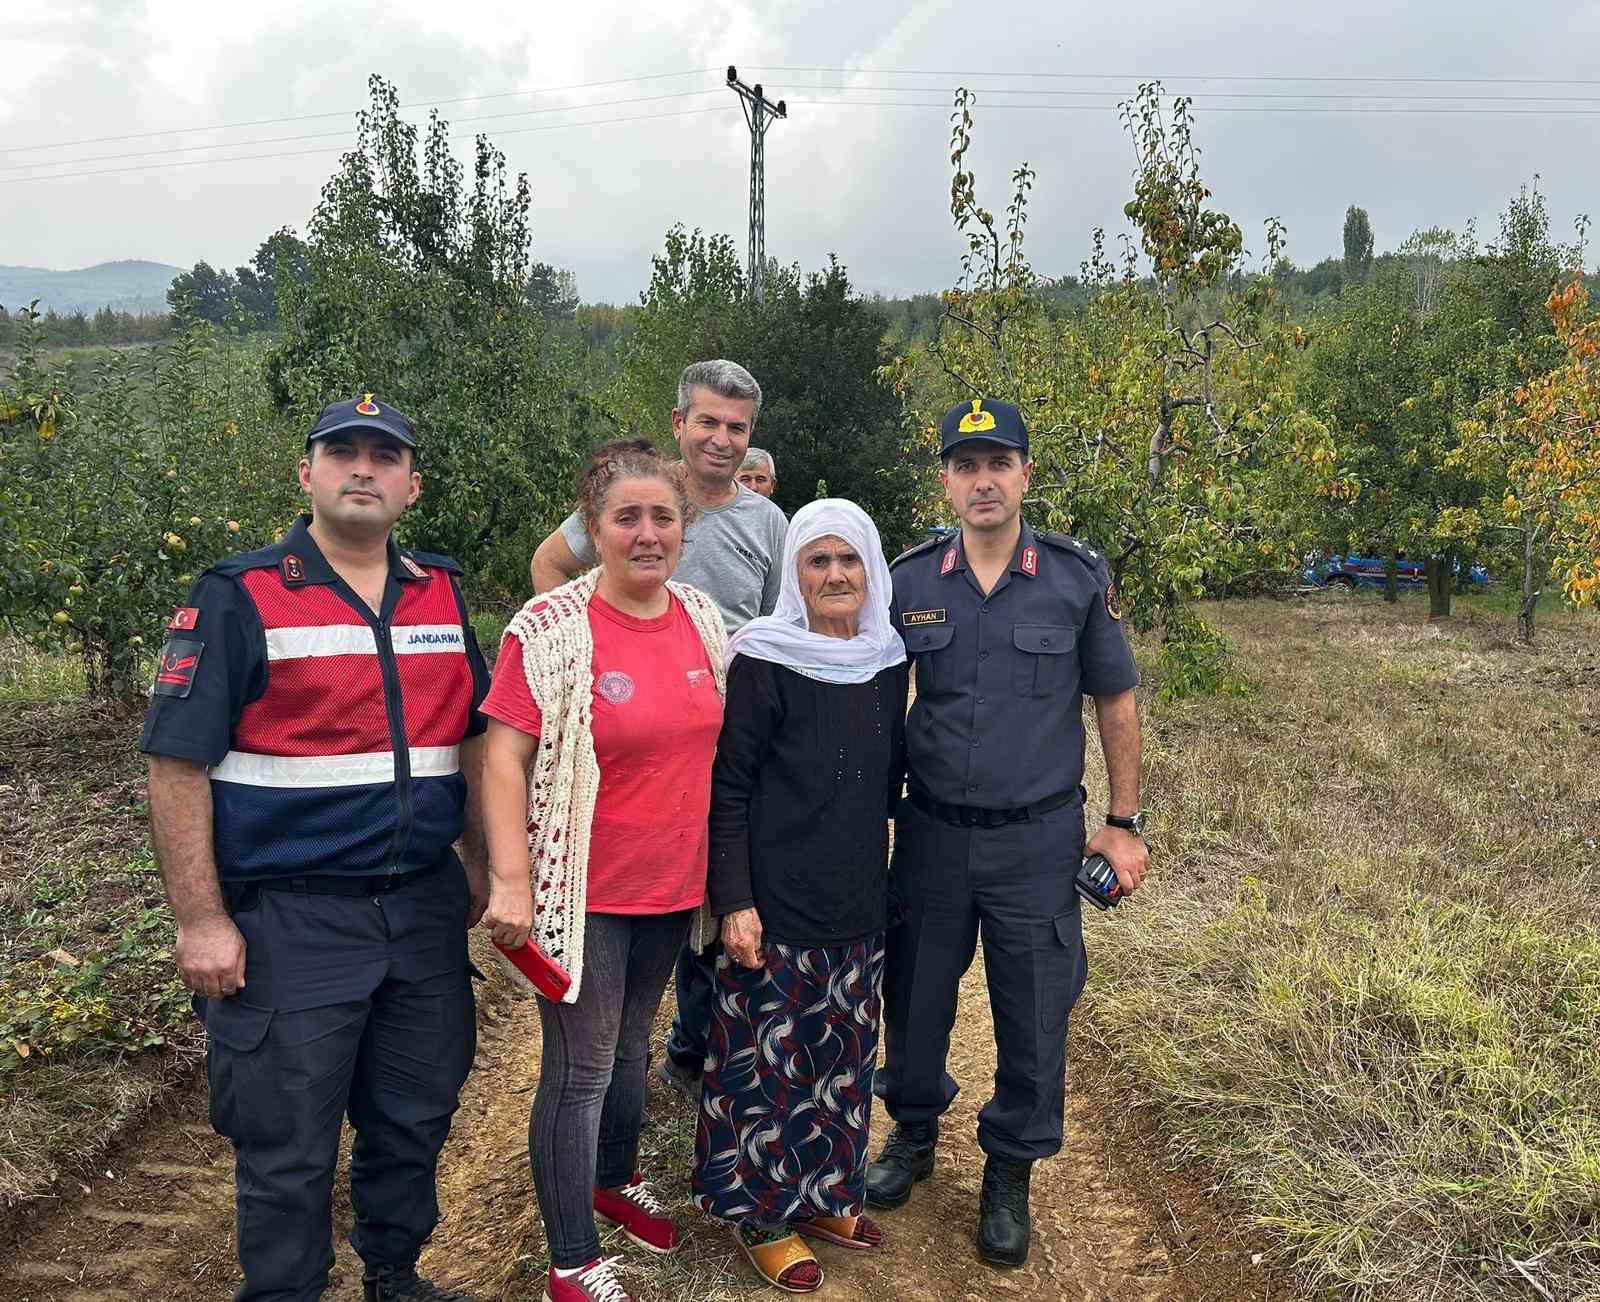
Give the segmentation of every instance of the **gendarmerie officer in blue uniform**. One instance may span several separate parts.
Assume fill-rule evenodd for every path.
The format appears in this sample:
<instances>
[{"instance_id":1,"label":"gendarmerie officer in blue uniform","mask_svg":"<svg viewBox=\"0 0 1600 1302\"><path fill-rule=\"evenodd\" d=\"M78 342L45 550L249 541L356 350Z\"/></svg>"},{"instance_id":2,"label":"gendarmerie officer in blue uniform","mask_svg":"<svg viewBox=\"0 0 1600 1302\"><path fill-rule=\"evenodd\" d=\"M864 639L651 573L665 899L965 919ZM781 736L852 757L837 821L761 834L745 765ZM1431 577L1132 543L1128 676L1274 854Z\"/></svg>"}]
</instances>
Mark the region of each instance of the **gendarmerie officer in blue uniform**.
<instances>
[{"instance_id":1,"label":"gendarmerie officer in blue uniform","mask_svg":"<svg viewBox=\"0 0 1600 1302\"><path fill-rule=\"evenodd\" d=\"M979 1253L995 1264L1021 1265L1029 1249L1028 1189L1032 1162L1057 1153L1062 1143L1067 1019L1087 976L1075 877L1084 854L1099 851L1112 862L1125 893L1138 889L1148 863L1139 813L1140 736L1134 690L1138 680L1106 558L1083 540L1034 531L1019 515L1032 470L1026 426L1014 405L983 398L958 405L943 419L940 480L960 522L959 533L915 547L893 562L894 616L916 668L916 697L907 722L908 796L897 818L892 877L905 911L886 939L884 1103L897 1125L868 1173L867 1200L877 1207L898 1207L933 1168L938 1122L959 1089L945 1068L959 985L982 935L998 1057L994 1094L979 1113L978 1139L987 1156L979 1212ZM1110 781L1107 820L1085 846L1083 695L1093 698Z\"/></svg>"},{"instance_id":2,"label":"gendarmerie officer in blue uniform","mask_svg":"<svg viewBox=\"0 0 1600 1302\"><path fill-rule=\"evenodd\" d=\"M477 786L487 677L458 583L461 569L448 558L398 548L391 529L421 491L415 429L402 413L371 395L326 407L309 433L298 476L312 508L277 544L218 562L199 577L168 627L140 749L149 755L152 836L178 929L173 958L207 1028L211 1122L236 1148L237 1250L243 1277L236 1302L314 1302L324 1294L334 1260L330 1201L344 1116L356 1131L348 1170L365 1302L471 1302L416 1273L417 1256L437 1223L436 1165L475 1052L475 1019L466 936L488 900ZM461 837L466 863L451 848Z\"/></svg>"}]
</instances>

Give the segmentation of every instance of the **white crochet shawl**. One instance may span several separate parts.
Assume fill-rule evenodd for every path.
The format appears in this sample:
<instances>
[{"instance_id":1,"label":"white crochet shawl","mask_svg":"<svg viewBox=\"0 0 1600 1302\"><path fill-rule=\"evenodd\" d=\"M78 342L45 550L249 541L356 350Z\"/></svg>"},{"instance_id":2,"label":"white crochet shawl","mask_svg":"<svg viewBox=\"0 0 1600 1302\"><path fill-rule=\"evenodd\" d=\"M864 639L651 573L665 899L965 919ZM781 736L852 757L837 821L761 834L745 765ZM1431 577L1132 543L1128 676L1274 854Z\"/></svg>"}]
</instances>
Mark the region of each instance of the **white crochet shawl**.
<instances>
[{"instance_id":1,"label":"white crochet shawl","mask_svg":"<svg viewBox=\"0 0 1600 1302\"><path fill-rule=\"evenodd\" d=\"M573 978L562 1002L575 1003L580 991L584 941L588 858L592 821L601 780L592 731L593 641L587 610L602 571L598 568L529 601L511 620L506 631L515 634L521 644L526 682L541 716L541 738L529 773L529 815L534 907L533 937ZM704 644L719 695L725 696L724 625L715 602L695 588L668 581L667 588L684 605ZM703 904L695 917L691 940L698 948L709 933L709 919Z\"/></svg>"}]
</instances>

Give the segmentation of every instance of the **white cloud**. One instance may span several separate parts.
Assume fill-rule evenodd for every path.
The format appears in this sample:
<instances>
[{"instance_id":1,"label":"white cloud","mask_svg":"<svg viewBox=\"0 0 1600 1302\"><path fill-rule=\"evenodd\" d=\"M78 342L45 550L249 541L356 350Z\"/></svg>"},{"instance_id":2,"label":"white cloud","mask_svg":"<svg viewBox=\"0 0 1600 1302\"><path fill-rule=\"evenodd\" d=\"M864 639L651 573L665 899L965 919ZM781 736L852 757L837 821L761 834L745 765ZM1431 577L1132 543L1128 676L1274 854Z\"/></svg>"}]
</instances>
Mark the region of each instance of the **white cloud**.
<instances>
[{"instance_id":1,"label":"white cloud","mask_svg":"<svg viewBox=\"0 0 1600 1302\"><path fill-rule=\"evenodd\" d=\"M927 87L909 97L858 91L853 98L947 100L958 80L982 88L974 163L988 204L1004 205L1011 168L1025 159L1037 169L1029 247L1041 271L1074 272L1095 224L1117 227L1128 192L1129 147L1112 113L992 107L1025 99L1016 88L1082 90L1084 82L1023 79L1024 71L1094 72L1106 100L1131 93L1140 74L1201 92L1197 113L1207 181L1256 247L1265 215L1288 222L1291 256L1303 263L1337 252L1345 206L1365 205L1384 249L1417 226L1477 224L1485 234L1514 190L1537 170L1563 232L1576 211L1600 209L1600 182L1585 164L1599 118L1284 112L1285 101L1206 98L1205 92L1287 93L1307 87L1270 81L1181 83L1195 76L1583 77L1600 28L1595 5L1525 3L1513 24L1501 5L1424 0L1403 10L1371 0L1322 9L1245 0L1204 7L1163 0L1133 9L1044 0L977 9L954 0L864 6L844 0L637 5L605 0L578 6L481 0L248 7L187 0L13 1L8 14L8 90L0 102L0 147L356 109L370 72L383 72L408 102L709 68L698 76L449 106L451 120L702 89L702 95L461 125L487 131L534 184L536 257L573 268L586 298L632 299L666 228L676 220L745 239L748 135L732 110L561 130L526 130L572 120L654 115L734 105L719 71L728 63L790 101L830 98L836 85ZM794 105L768 136L768 252L813 268L835 250L860 287L903 292L948 284L960 250L948 219L948 120L944 110ZM0 186L0 262L70 267L125 257L235 265L278 225L304 226L337 152ZM34 162L59 171L141 166L173 157L74 161L220 140L259 140L339 129L348 119L329 118L209 135L187 134L0 155L0 183ZM1600 96L1600 86L1322 84L1322 92ZM300 151L342 143L307 140L256 146L258 153ZM776 71L777 67L880 69L853 77ZM884 69L933 69L917 77L889 77Z\"/></svg>"}]
</instances>

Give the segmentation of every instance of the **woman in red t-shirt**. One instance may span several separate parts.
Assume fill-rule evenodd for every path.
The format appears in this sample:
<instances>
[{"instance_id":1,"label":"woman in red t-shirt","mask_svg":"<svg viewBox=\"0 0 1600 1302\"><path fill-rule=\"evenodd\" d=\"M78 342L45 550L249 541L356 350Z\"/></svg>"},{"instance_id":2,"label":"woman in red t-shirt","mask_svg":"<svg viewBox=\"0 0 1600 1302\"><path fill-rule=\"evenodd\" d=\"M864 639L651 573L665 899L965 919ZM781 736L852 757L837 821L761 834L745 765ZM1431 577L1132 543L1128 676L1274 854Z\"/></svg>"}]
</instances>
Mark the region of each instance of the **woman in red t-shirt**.
<instances>
[{"instance_id":1,"label":"woman in red t-shirt","mask_svg":"<svg viewBox=\"0 0 1600 1302\"><path fill-rule=\"evenodd\" d=\"M659 1254L676 1250L679 1232L635 1167L644 1102L649 1032L668 978L706 888L710 771L722 719L722 623L716 607L705 594L667 581L680 555L689 502L679 479L649 443L631 439L597 448L580 475L580 508L601 561L600 568L529 602L508 627L484 710L490 717L483 776L485 819L492 866L490 900L484 920L496 942L513 951L532 939L573 983L558 1003L541 997L542 1066L530 1122L530 1160L550 1251L549 1302L623 1298L609 1261L600 1257L595 1214L620 1225L631 1240Z\"/></svg>"}]
</instances>

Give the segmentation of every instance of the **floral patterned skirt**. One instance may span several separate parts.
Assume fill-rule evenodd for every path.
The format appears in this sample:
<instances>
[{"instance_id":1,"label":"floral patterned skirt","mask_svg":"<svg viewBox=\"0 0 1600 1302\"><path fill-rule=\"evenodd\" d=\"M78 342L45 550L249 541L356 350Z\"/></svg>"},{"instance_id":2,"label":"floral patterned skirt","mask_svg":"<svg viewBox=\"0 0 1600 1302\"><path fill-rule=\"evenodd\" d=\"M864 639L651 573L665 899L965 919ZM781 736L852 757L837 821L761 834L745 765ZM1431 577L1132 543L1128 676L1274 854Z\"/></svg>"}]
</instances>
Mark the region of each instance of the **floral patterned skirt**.
<instances>
[{"instance_id":1,"label":"floral patterned skirt","mask_svg":"<svg viewBox=\"0 0 1600 1302\"><path fill-rule=\"evenodd\" d=\"M880 933L846 945L803 948L767 941L765 967L746 970L720 952L717 959L715 999L696 1135L693 1202L702 1212L731 1221L752 1220L770 1224L814 1216L850 1216L862 1212L880 1015L884 945Z\"/></svg>"}]
</instances>

